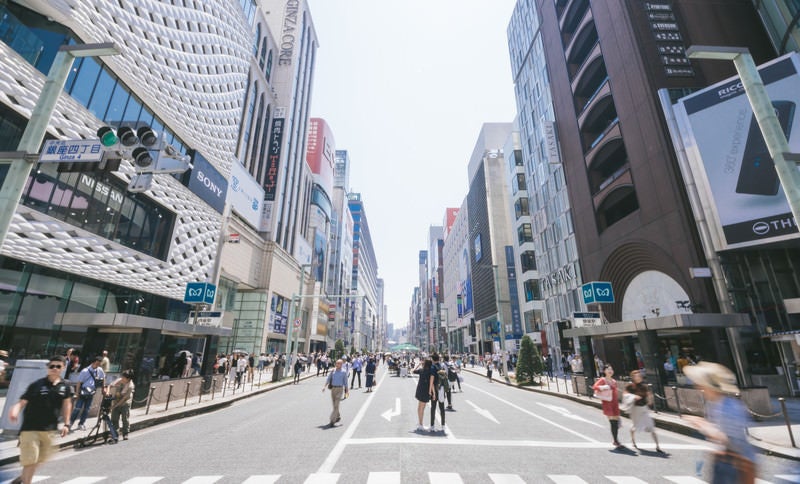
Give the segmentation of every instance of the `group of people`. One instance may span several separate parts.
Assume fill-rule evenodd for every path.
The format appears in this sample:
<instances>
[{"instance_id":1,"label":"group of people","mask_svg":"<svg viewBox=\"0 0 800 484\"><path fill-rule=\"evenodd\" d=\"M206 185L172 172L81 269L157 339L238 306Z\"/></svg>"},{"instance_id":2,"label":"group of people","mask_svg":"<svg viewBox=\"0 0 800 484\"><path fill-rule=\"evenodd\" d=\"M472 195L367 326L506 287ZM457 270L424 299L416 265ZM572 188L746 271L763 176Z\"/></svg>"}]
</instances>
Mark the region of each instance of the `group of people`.
<instances>
[{"instance_id":1,"label":"group of people","mask_svg":"<svg viewBox=\"0 0 800 484\"><path fill-rule=\"evenodd\" d=\"M418 374L419 378L415 392L415 397L418 401L418 421L417 432L436 432L447 433L446 418L446 410L453 411L452 394L455 384L461 393L461 384L460 365L453 361L446 355L441 356L437 353L433 353L429 357L420 359L413 371L414 374ZM430 420L430 427L425 427L423 423L425 410L427 403L431 403ZM441 426L437 427L435 421L438 406Z\"/></svg>"},{"instance_id":2,"label":"group of people","mask_svg":"<svg viewBox=\"0 0 800 484\"><path fill-rule=\"evenodd\" d=\"M108 352L97 356L81 369L72 369L73 380L66 380L67 371L73 363L73 355L71 350L67 356L55 355L48 360L46 375L30 384L17 402L9 410L8 417L11 422L17 422L22 418L19 436L20 462L23 468L21 475L10 482L17 484L28 484L32 482L37 466L49 458L53 451L52 432L57 429L62 438L73 431L73 424L77 421L79 430L86 430L85 424L91 405L98 391L109 401L108 414L100 414L107 424L112 443L117 443L120 429L123 440L128 440L130 411L134 390L134 375L132 370L124 370L118 378L107 385Z\"/></svg>"}]
</instances>

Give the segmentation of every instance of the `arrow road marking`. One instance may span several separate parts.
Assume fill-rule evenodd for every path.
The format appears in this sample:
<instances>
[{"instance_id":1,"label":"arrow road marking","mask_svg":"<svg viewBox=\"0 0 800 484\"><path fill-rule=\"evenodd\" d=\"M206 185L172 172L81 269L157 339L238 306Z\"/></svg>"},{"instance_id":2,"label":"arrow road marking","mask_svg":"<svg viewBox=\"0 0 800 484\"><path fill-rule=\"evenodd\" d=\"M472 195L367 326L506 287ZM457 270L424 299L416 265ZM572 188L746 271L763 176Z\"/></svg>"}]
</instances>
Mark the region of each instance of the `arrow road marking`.
<instances>
[{"instance_id":1,"label":"arrow road marking","mask_svg":"<svg viewBox=\"0 0 800 484\"><path fill-rule=\"evenodd\" d=\"M498 424L499 424L499 422L488 410L479 408L479 407L472 402L466 399L466 403L470 405L477 413L490 420Z\"/></svg>"},{"instance_id":2,"label":"arrow road marking","mask_svg":"<svg viewBox=\"0 0 800 484\"><path fill-rule=\"evenodd\" d=\"M568 418L586 423L599 427L604 428L604 426L592 421L571 413L570 411L563 407L555 405L547 404L536 402L539 405L549 409L555 412L559 413L565 417Z\"/></svg>"},{"instance_id":3,"label":"arrow road marking","mask_svg":"<svg viewBox=\"0 0 800 484\"><path fill-rule=\"evenodd\" d=\"M394 410L390 409L380 415L384 418L390 422L392 417L397 416L401 414L401 402L400 398L396 398L395 402L395 406Z\"/></svg>"}]
</instances>

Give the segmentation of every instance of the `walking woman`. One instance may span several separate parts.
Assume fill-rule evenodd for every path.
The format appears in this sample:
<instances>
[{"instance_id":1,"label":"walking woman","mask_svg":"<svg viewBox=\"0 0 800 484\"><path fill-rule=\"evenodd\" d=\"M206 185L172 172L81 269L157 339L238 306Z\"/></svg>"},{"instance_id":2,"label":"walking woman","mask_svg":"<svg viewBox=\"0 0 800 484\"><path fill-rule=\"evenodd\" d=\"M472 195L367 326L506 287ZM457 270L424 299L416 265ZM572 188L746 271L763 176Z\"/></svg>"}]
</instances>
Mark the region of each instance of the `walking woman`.
<instances>
[{"instance_id":1,"label":"walking woman","mask_svg":"<svg viewBox=\"0 0 800 484\"><path fill-rule=\"evenodd\" d=\"M432 371L432 362L428 357L425 360L421 361L413 371L414 374L419 374L419 378L415 394L415 397L418 401L418 423L417 432L422 432L427 430L423 425L424 412L426 405L431 399L433 393L431 389L434 384L433 380L436 376L435 371Z\"/></svg>"},{"instance_id":2,"label":"walking woman","mask_svg":"<svg viewBox=\"0 0 800 484\"><path fill-rule=\"evenodd\" d=\"M618 436L620 412L618 396L618 388L616 380L613 379L614 372L613 368L610 364L606 364L603 371L605 375L598 379L592 387L596 396L602 400L602 407L603 413L609 420L613 440L612 445L618 448L622 447L618 440Z\"/></svg>"},{"instance_id":3,"label":"walking woman","mask_svg":"<svg viewBox=\"0 0 800 484\"><path fill-rule=\"evenodd\" d=\"M487 376L490 383L492 382L493 365L490 359L486 363Z\"/></svg>"},{"instance_id":4,"label":"walking woman","mask_svg":"<svg viewBox=\"0 0 800 484\"><path fill-rule=\"evenodd\" d=\"M375 382L376 363L373 357L370 357L366 365L366 381L367 393L372 392L372 387L374 386Z\"/></svg>"},{"instance_id":5,"label":"walking woman","mask_svg":"<svg viewBox=\"0 0 800 484\"><path fill-rule=\"evenodd\" d=\"M635 370L630 373L631 379L631 383L625 387L625 393L632 396L633 402L630 408L629 413L633 423L632 427L630 431L632 444L634 448L638 449L634 436L635 432L650 432L656 445L656 452L663 454L664 452L660 449L657 437L654 429L655 427L653 420L650 413L650 408L653 404L653 395L650 389L643 381L643 377L640 371Z\"/></svg>"}]
</instances>

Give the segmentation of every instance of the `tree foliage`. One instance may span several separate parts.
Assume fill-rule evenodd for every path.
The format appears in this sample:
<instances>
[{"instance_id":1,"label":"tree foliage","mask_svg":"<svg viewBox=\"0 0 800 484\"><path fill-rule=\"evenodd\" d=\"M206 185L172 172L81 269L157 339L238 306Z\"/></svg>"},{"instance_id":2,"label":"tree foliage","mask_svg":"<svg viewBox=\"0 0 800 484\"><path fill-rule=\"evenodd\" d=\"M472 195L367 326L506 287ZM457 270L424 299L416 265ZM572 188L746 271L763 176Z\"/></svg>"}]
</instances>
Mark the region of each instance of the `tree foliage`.
<instances>
[{"instance_id":1,"label":"tree foliage","mask_svg":"<svg viewBox=\"0 0 800 484\"><path fill-rule=\"evenodd\" d=\"M334 350L332 357L334 361L338 359L342 358L345 352L345 347L344 343L341 339L337 339L335 343Z\"/></svg>"},{"instance_id":2,"label":"tree foliage","mask_svg":"<svg viewBox=\"0 0 800 484\"><path fill-rule=\"evenodd\" d=\"M525 335L521 340L516 369L516 377L517 383L521 385L526 384L532 384L535 377L541 375L543 368L542 360L538 350L529 336Z\"/></svg>"}]
</instances>

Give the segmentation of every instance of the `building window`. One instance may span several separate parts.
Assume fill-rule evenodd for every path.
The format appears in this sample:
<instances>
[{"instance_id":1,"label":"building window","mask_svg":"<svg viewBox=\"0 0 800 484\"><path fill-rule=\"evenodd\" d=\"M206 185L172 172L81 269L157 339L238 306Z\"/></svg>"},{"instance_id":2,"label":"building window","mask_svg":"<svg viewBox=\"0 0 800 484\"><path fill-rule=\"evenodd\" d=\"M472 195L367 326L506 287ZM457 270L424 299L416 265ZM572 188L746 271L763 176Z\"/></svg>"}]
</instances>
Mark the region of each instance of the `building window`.
<instances>
[{"instance_id":1,"label":"building window","mask_svg":"<svg viewBox=\"0 0 800 484\"><path fill-rule=\"evenodd\" d=\"M526 303L534 300L542 300L540 285L538 279L532 279L524 282L525 297Z\"/></svg>"},{"instance_id":2,"label":"building window","mask_svg":"<svg viewBox=\"0 0 800 484\"><path fill-rule=\"evenodd\" d=\"M521 267L523 272L534 270L536 270L536 260L534 251L524 251L520 256Z\"/></svg>"},{"instance_id":3,"label":"building window","mask_svg":"<svg viewBox=\"0 0 800 484\"><path fill-rule=\"evenodd\" d=\"M532 228L530 223L525 223L520 225L518 229L518 243L521 245L528 242L533 242Z\"/></svg>"},{"instance_id":4,"label":"building window","mask_svg":"<svg viewBox=\"0 0 800 484\"><path fill-rule=\"evenodd\" d=\"M523 216L530 216L529 207L527 196L516 200L514 206L515 204L515 210L516 220Z\"/></svg>"}]
</instances>

